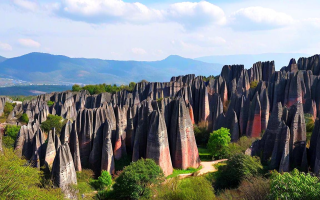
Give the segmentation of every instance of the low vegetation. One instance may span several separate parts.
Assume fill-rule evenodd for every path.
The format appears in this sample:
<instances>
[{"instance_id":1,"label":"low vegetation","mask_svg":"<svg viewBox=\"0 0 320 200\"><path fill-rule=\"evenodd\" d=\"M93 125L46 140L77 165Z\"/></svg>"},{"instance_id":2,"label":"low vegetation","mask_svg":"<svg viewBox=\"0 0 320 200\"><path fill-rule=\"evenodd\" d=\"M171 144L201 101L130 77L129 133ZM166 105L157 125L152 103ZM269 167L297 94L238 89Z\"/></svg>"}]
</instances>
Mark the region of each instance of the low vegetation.
<instances>
[{"instance_id":1,"label":"low vegetation","mask_svg":"<svg viewBox=\"0 0 320 200\"><path fill-rule=\"evenodd\" d=\"M206 145L208 142L210 134L210 131L208 130L208 126L206 122L202 121L203 122L200 122L196 125L195 123L194 127L194 131L196 142L199 145Z\"/></svg>"},{"instance_id":2,"label":"low vegetation","mask_svg":"<svg viewBox=\"0 0 320 200\"><path fill-rule=\"evenodd\" d=\"M167 179L179 176L181 174L188 174L192 173L192 174L198 171L203 167L201 166L198 168L194 168L190 167L185 170L179 169L174 169L173 173L171 175L167 176Z\"/></svg>"},{"instance_id":3,"label":"low vegetation","mask_svg":"<svg viewBox=\"0 0 320 200\"><path fill-rule=\"evenodd\" d=\"M28 115L25 113L23 113L19 119L20 122L25 123L27 124L29 121Z\"/></svg>"},{"instance_id":4,"label":"low vegetation","mask_svg":"<svg viewBox=\"0 0 320 200\"><path fill-rule=\"evenodd\" d=\"M40 181L43 175L38 169L31 167L27 164L25 160L20 159L11 149L4 148L3 155L0 156L0 178L1 182L0 187L0 195L1 199L44 199L42 200L51 199L63 199L63 195L59 189L54 189L52 188L48 189L43 186Z\"/></svg>"},{"instance_id":5,"label":"low vegetation","mask_svg":"<svg viewBox=\"0 0 320 200\"><path fill-rule=\"evenodd\" d=\"M253 177L258 176L262 173L263 168L260 162L259 158L255 157L248 156L243 154L236 154L229 158L229 159L226 163L226 165L223 165L218 167L218 171L215 176L215 188L218 189L224 189L235 188L239 186L239 185L244 179Z\"/></svg>"},{"instance_id":6,"label":"low vegetation","mask_svg":"<svg viewBox=\"0 0 320 200\"><path fill-rule=\"evenodd\" d=\"M19 132L20 128L20 126L12 125L7 125L5 128L4 133L5 133L2 139L3 144L4 146L5 147L10 149L14 147L15 141Z\"/></svg>"},{"instance_id":7,"label":"low vegetation","mask_svg":"<svg viewBox=\"0 0 320 200\"><path fill-rule=\"evenodd\" d=\"M49 114L46 121L44 121L41 125L41 129L48 133L52 128L55 128L57 134L60 134L62 128L65 122L65 121L61 116L53 115Z\"/></svg>"},{"instance_id":8,"label":"low vegetation","mask_svg":"<svg viewBox=\"0 0 320 200\"><path fill-rule=\"evenodd\" d=\"M91 95L96 94L105 93L103 92L115 93L123 90L132 91L133 91L134 88L136 84L135 82L130 82L130 84L129 85L125 85L117 86L116 84L112 85L103 84L93 85L88 85L81 87L81 86L76 84L72 86L72 91L77 92L83 90L87 90Z\"/></svg>"},{"instance_id":9,"label":"low vegetation","mask_svg":"<svg viewBox=\"0 0 320 200\"><path fill-rule=\"evenodd\" d=\"M203 177L190 177L185 179L179 180L179 178L173 178L169 180L164 184L161 185L155 189L154 194L154 199L169 200L180 200L184 199L193 200L214 200L215 198L214 190L210 182Z\"/></svg>"},{"instance_id":10,"label":"low vegetation","mask_svg":"<svg viewBox=\"0 0 320 200\"><path fill-rule=\"evenodd\" d=\"M11 113L15 106L15 104L13 103L6 102L4 108L3 112L4 112L5 117L9 117L7 116Z\"/></svg>"},{"instance_id":11,"label":"low vegetation","mask_svg":"<svg viewBox=\"0 0 320 200\"><path fill-rule=\"evenodd\" d=\"M47 101L47 104L50 108L53 104L54 106L54 102L52 101Z\"/></svg>"}]
</instances>

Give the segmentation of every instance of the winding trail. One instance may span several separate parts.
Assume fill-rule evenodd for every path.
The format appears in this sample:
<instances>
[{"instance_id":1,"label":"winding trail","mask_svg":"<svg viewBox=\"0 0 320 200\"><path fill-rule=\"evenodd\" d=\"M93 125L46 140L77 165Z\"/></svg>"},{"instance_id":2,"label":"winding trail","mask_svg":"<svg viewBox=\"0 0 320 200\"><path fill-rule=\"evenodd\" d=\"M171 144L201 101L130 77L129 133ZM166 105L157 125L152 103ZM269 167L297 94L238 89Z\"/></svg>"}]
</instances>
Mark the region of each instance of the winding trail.
<instances>
[{"instance_id":1,"label":"winding trail","mask_svg":"<svg viewBox=\"0 0 320 200\"><path fill-rule=\"evenodd\" d=\"M199 176L210 172L214 172L218 170L212 165L222 162L227 161L227 159L220 159L222 160L208 161L204 161L199 164L202 166L202 169L199 170L197 175ZM179 177L180 178L182 179L193 175L193 173L189 173L187 174L180 174Z\"/></svg>"}]
</instances>

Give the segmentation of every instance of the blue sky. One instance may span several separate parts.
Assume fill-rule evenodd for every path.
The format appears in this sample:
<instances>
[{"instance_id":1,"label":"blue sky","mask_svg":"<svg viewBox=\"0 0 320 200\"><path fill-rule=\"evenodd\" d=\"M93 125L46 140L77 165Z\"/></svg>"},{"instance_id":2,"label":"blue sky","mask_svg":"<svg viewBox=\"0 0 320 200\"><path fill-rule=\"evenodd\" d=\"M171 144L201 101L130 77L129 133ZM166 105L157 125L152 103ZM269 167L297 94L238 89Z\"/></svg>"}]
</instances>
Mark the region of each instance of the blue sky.
<instances>
[{"instance_id":1,"label":"blue sky","mask_svg":"<svg viewBox=\"0 0 320 200\"><path fill-rule=\"evenodd\" d=\"M0 55L7 57L19 56L31 52L43 52L78 57L125 60L159 60L173 54L191 58L212 55L275 53L300 53L315 54L320 52L320 0L270 0L266 1L258 0L240 0L192 1L166 0L162 1L130 0L0 0Z\"/></svg>"}]
</instances>

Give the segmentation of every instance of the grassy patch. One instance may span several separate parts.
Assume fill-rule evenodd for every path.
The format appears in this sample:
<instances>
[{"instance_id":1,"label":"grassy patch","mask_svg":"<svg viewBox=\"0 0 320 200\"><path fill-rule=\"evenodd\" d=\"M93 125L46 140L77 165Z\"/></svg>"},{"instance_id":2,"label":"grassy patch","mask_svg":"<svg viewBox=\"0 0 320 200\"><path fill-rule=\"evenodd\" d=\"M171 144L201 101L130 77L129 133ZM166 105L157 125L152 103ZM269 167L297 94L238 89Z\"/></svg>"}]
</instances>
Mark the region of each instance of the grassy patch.
<instances>
[{"instance_id":1,"label":"grassy patch","mask_svg":"<svg viewBox=\"0 0 320 200\"><path fill-rule=\"evenodd\" d=\"M198 148L199 156L201 161L212 161L212 155L210 151L204 146L199 146Z\"/></svg>"},{"instance_id":2,"label":"grassy patch","mask_svg":"<svg viewBox=\"0 0 320 200\"><path fill-rule=\"evenodd\" d=\"M79 196L80 198L83 193L87 200L88 198L89 196L90 198L94 196L94 194L93 194L95 190L91 185L90 183L92 182L94 174L92 170L88 169L84 169L80 172L76 172L77 174L77 185L72 186L79 191Z\"/></svg>"},{"instance_id":3,"label":"grassy patch","mask_svg":"<svg viewBox=\"0 0 320 200\"><path fill-rule=\"evenodd\" d=\"M200 167L196 169L197 168L190 168L192 167L185 169L187 170L178 169L174 169L173 173L171 175L167 176L167 179L171 178L176 177L181 174L185 174L194 173L200 170L201 168L202 170L202 166L200 166Z\"/></svg>"}]
</instances>

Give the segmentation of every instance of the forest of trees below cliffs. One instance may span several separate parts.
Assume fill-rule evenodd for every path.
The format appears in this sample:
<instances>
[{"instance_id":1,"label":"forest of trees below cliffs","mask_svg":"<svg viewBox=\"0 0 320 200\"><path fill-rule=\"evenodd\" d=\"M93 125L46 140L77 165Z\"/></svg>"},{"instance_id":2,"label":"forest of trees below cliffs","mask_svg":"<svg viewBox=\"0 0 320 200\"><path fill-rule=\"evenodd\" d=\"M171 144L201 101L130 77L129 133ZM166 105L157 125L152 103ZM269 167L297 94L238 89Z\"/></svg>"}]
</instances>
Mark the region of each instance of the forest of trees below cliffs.
<instances>
[{"instance_id":1,"label":"forest of trees below cliffs","mask_svg":"<svg viewBox=\"0 0 320 200\"><path fill-rule=\"evenodd\" d=\"M0 97L1 132L0 159L0 196L10 199L63 199L63 197L85 199L320 199L319 161L320 133L319 109L320 73L319 55L308 58L301 58L298 62L291 60L288 66L276 72L273 62L257 62L249 70L240 65L224 66L220 75L215 77L196 77L192 75L173 77L170 82L158 83L144 81L126 86L105 85L74 86L72 91L40 95L29 100L19 96L15 100L25 100L21 103L13 101L8 97ZM205 163L213 165L208 171Z\"/></svg>"}]
</instances>

